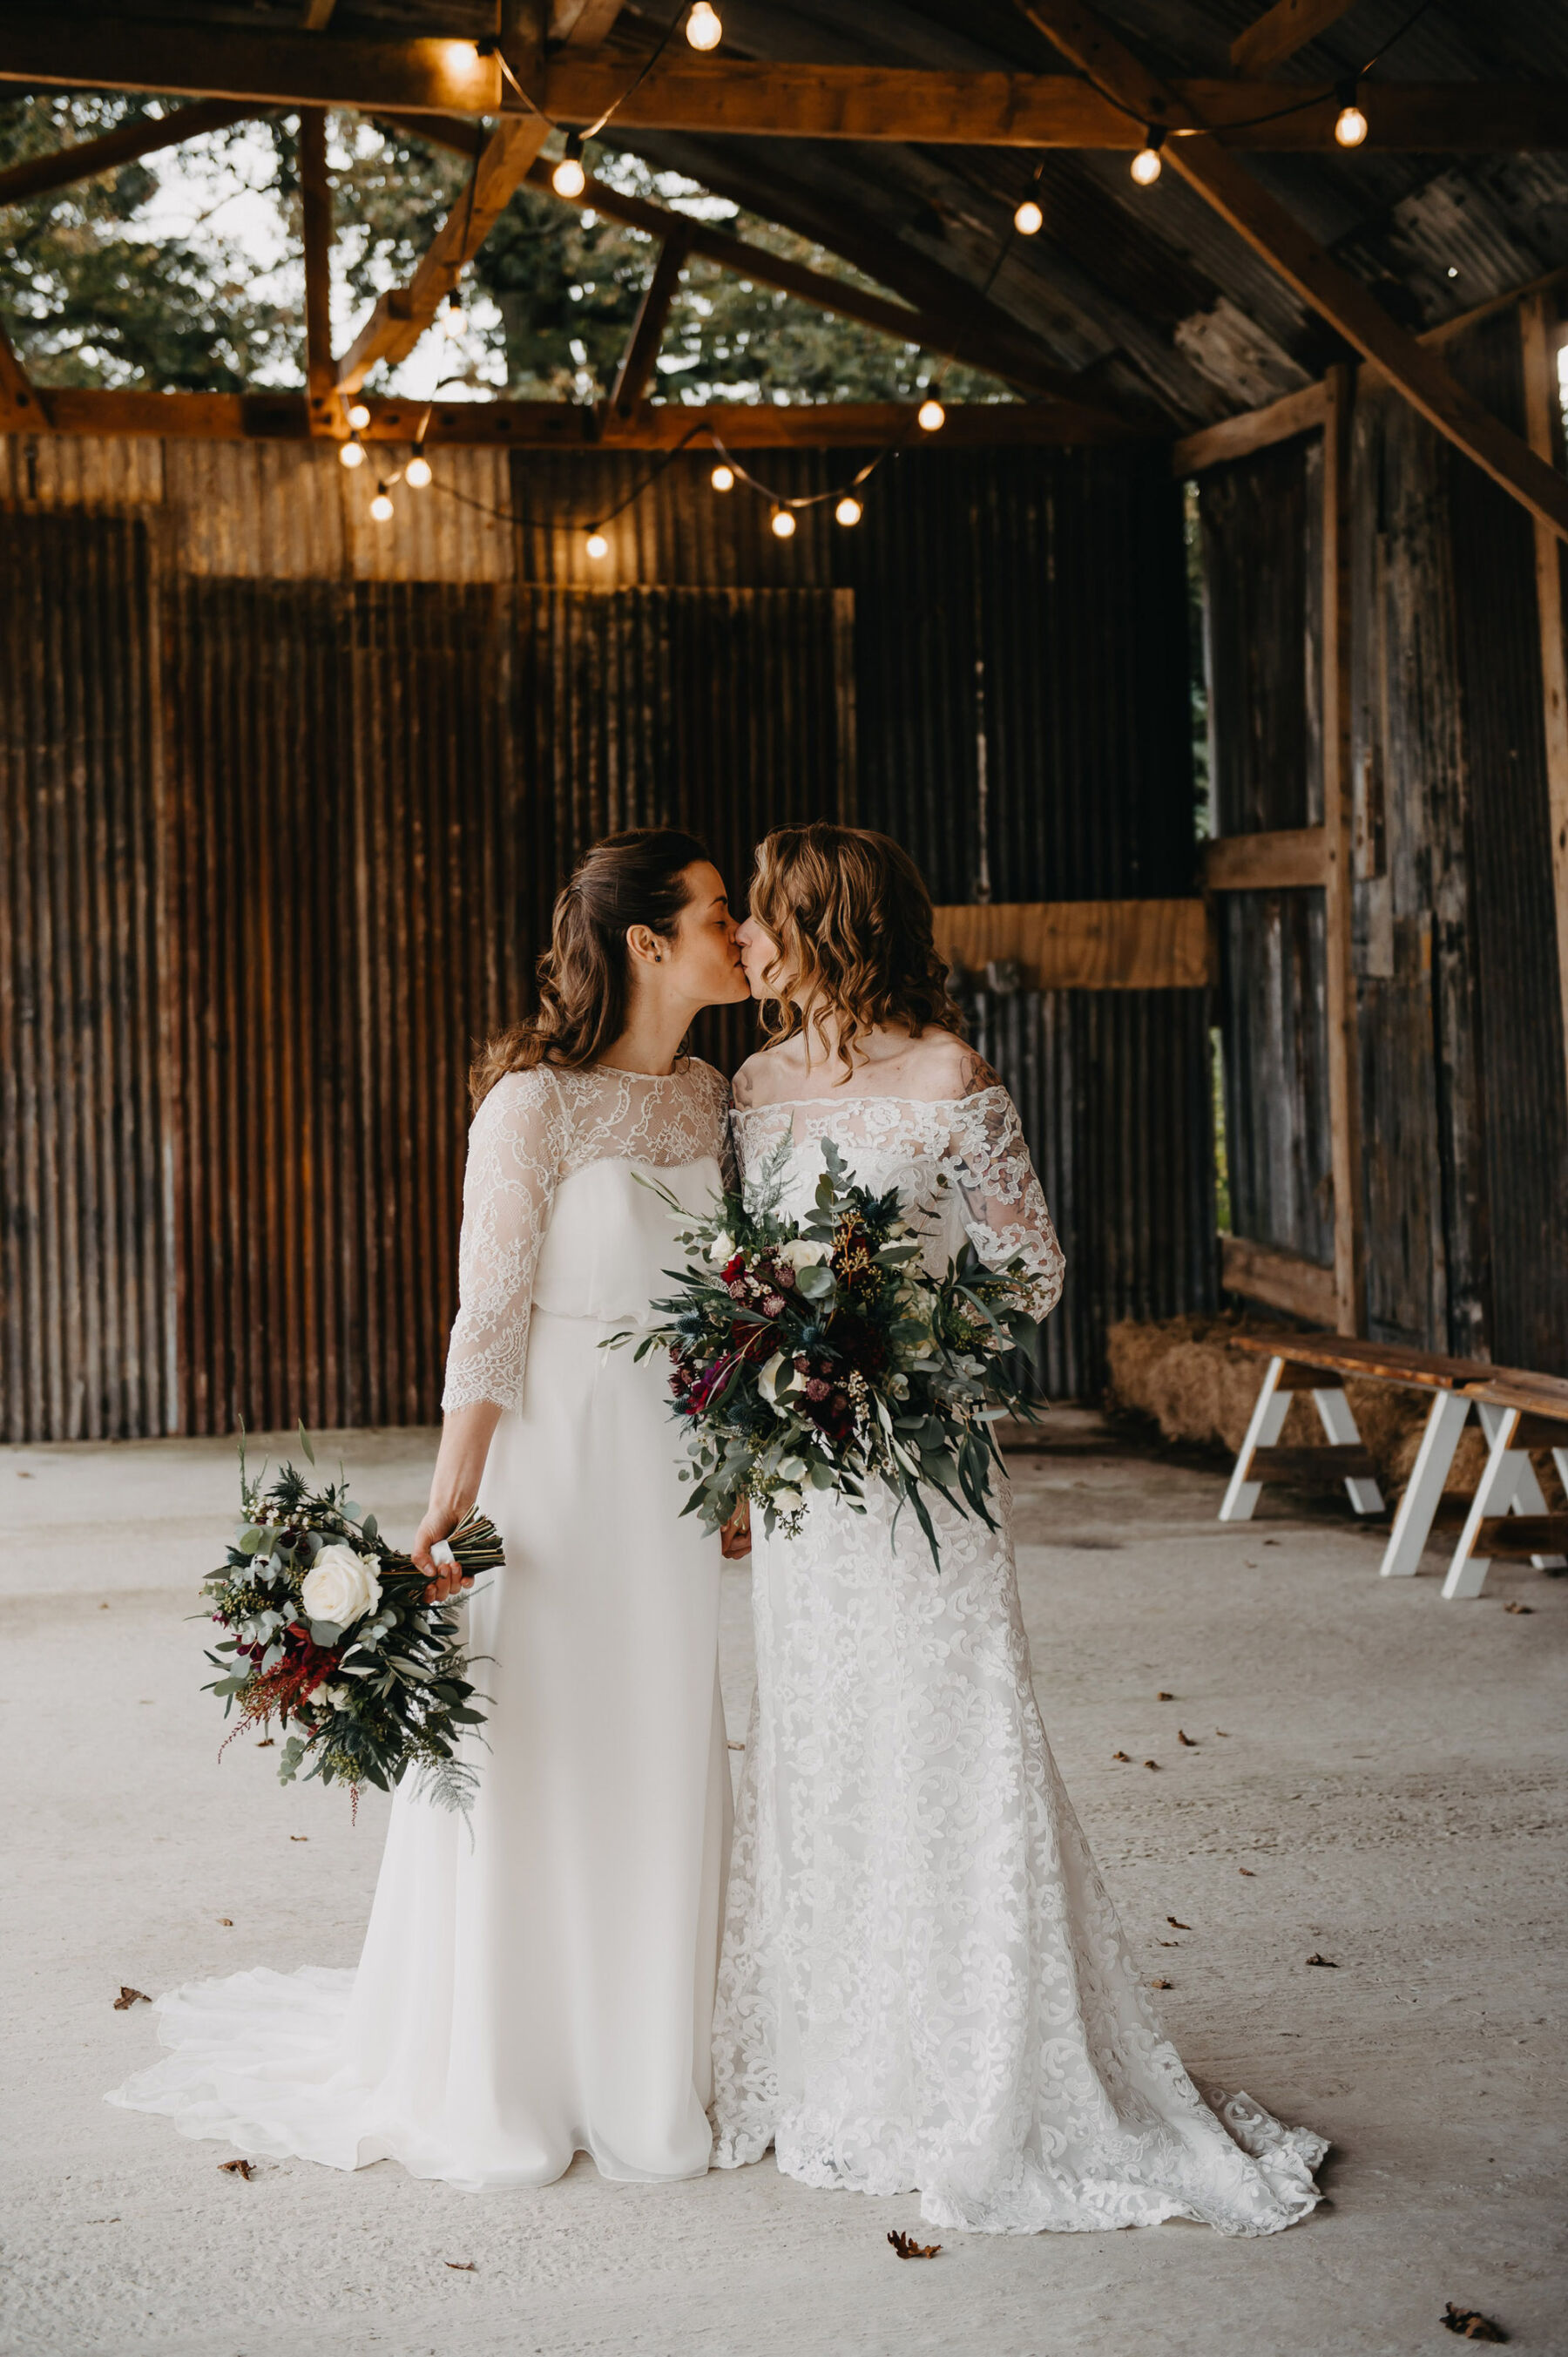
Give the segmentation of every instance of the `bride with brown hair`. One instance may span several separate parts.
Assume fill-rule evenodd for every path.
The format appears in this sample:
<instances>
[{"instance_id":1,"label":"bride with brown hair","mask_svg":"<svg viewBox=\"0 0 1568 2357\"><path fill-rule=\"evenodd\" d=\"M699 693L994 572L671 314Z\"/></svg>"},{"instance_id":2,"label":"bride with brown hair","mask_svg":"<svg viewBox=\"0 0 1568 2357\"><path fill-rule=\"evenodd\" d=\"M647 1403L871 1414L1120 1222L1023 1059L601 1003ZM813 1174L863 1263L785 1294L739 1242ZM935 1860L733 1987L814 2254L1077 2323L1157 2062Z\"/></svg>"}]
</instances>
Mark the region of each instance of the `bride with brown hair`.
<instances>
[{"instance_id":1,"label":"bride with brown hair","mask_svg":"<svg viewBox=\"0 0 1568 2357\"><path fill-rule=\"evenodd\" d=\"M800 1534L755 1537L754 1601L757 1679L736 1823L714 2025L714 2161L738 2167L774 2148L779 2169L809 2184L886 2195L917 2190L932 2226L996 2232L1111 2228L1185 2216L1240 2235L1273 2233L1311 2210L1320 2136L1283 2127L1242 2095L1204 2102L1161 2030L1052 1760L1035 1696L1019 1607L1006 1478L993 1476L998 1530L929 1498L942 1554L939 1571L916 1523L875 1482L860 1515L832 1492L809 1492ZM925 1219L927 1265L940 1274L967 1236L990 1265L1023 1260L1046 1307L1061 1293L1063 1261L1011 1097L965 1040L933 942L932 908L917 868L897 844L879 834L822 823L777 829L759 848L740 950L771 1041L736 1076L736 1144L745 1181L792 1138L779 1211L809 1209L830 1139L858 1183L899 1190L908 1217Z\"/></svg>"},{"instance_id":2,"label":"bride with brown hair","mask_svg":"<svg viewBox=\"0 0 1568 2357\"><path fill-rule=\"evenodd\" d=\"M110 2100L170 2115L182 2133L349 2169L391 2157L413 2174L471 2189L547 2183L585 2149L607 2178L657 2179L702 2174L709 2165L710 2029L731 1794L716 1665L720 1547L681 1514L678 1453L660 1372L600 1340L644 1314L671 1252L671 1219L639 1168L697 1211L719 1187L728 1088L716 1071L682 1052L698 1010L748 996L722 877L691 835L648 829L609 837L591 849L557 899L537 1016L489 1045L475 1069L456 1322L447 1360L444 1427L428 1509L412 1552L444 1595L461 1584L434 1551L476 1501L499 1527L507 1561L474 1595L467 1632L489 1702L471 1827L400 1787L359 1971L266 1969L177 1989L159 2001L167 2056Z\"/></svg>"}]
</instances>

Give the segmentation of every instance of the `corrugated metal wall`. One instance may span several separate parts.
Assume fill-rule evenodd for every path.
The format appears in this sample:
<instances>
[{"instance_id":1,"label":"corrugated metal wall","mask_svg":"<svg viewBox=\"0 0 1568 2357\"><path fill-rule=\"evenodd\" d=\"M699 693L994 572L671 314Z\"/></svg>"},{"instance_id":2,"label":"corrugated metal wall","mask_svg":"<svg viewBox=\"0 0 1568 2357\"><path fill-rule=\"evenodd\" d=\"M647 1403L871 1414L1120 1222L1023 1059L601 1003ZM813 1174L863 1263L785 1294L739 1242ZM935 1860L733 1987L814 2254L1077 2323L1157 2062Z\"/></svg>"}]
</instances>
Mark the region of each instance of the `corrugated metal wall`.
<instances>
[{"instance_id":1,"label":"corrugated metal wall","mask_svg":"<svg viewBox=\"0 0 1568 2357\"><path fill-rule=\"evenodd\" d=\"M1568 1103L1558 1001L1539 630L1530 519L1385 385L1359 390L1352 455L1352 767L1355 825L1354 955L1359 1017L1369 1330L1376 1337L1568 1372ZM1322 813L1317 756L1317 450L1304 438L1204 476L1200 487L1219 834L1314 823ZM1333 1235L1326 1095L1322 894L1226 894L1221 908L1228 1135L1236 1232L1329 1263ZM1509 311L1448 348L1447 358L1497 414L1522 431L1519 319Z\"/></svg>"},{"instance_id":2,"label":"corrugated metal wall","mask_svg":"<svg viewBox=\"0 0 1568 2357\"><path fill-rule=\"evenodd\" d=\"M1046 452L911 455L881 470L860 533L843 533L818 508L785 547L754 500L709 490L709 457L682 457L608 529L610 558L595 566L583 535L653 470L649 456L449 455L441 476L462 499L403 494L393 530L379 533L333 454L270 446L0 445L0 487L10 484L5 627L8 1055L5 1431L14 1438L286 1424L404 1422L434 1413L452 1295L469 1048L524 1006L557 882L585 843L612 825L672 820L704 834L739 891L757 835L785 816L856 814L909 844L942 897L1086 897L1189 889L1192 864L1178 520L1159 457ZM1073 1270L1047 1361L1054 1390L1094 1389L1110 1318L1198 1305L1213 1297L1203 994L1023 995L977 1003L979 1031L1023 1103ZM781 490L816 490L854 471L839 454L794 453L758 465ZM733 1061L751 1042L735 1017L707 1027L706 1051Z\"/></svg>"}]
</instances>

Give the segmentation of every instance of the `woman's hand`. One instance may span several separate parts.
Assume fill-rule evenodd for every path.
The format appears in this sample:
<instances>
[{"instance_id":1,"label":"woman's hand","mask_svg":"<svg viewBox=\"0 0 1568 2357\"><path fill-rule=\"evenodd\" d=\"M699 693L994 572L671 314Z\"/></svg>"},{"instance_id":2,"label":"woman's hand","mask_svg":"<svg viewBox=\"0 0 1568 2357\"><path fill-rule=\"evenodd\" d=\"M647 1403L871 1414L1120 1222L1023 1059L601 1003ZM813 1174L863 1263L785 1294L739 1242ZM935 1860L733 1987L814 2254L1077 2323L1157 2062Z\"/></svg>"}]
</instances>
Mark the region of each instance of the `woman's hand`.
<instances>
[{"instance_id":1,"label":"woman's hand","mask_svg":"<svg viewBox=\"0 0 1568 2357\"><path fill-rule=\"evenodd\" d=\"M721 1552L725 1560L738 1560L748 1556L751 1551L750 1508L749 1499L742 1499L729 1520L720 1528Z\"/></svg>"},{"instance_id":2,"label":"woman's hand","mask_svg":"<svg viewBox=\"0 0 1568 2357\"><path fill-rule=\"evenodd\" d=\"M410 1549L411 1560L427 1575L426 1600L441 1602L474 1584L456 1563L436 1561L431 1552L456 1528L476 1502L490 1441L503 1410L494 1403L481 1402L451 1412L446 1418L426 1512Z\"/></svg>"},{"instance_id":3,"label":"woman's hand","mask_svg":"<svg viewBox=\"0 0 1568 2357\"><path fill-rule=\"evenodd\" d=\"M473 1585L472 1577L464 1575L456 1561L437 1561L432 1553L433 1548L446 1539L462 1519L461 1512L428 1511L410 1548L411 1560L428 1576L424 1595L427 1601L444 1602L454 1594Z\"/></svg>"}]
</instances>

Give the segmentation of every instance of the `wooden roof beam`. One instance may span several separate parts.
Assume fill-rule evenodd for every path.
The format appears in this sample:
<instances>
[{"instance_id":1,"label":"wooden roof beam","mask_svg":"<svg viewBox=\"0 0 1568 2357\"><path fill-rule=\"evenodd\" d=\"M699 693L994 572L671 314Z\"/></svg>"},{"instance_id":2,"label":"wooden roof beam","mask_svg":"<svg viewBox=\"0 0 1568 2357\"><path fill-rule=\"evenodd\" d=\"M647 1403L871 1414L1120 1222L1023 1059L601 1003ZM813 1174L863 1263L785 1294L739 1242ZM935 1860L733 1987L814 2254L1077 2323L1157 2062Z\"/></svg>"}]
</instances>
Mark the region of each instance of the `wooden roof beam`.
<instances>
[{"instance_id":1,"label":"wooden roof beam","mask_svg":"<svg viewBox=\"0 0 1568 2357\"><path fill-rule=\"evenodd\" d=\"M646 289L609 396L608 412L611 420L624 421L635 416L656 368L660 344L692 242L695 225L679 215L671 216L672 224L661 243L656 266Z\"/></svg>"},{"instance_id":2,"label":"wooden roof beam","mask_svg":"<svg viewBox=\"0 0 1568 2357\"><path fill-rule=\"evenodd\" d=\"M1231 43L1230 59L1236 74L1265 74L1330 27L1354 5L1354 0L1276 0L1276 4L1252 23Z\"/></svg>"},{"instance_id":3,"label":"wooden roof beam","mask_svg":"<svg viewBox=\"0 0 1568 2357\"><path fill-rule=\"evenodd\" d=\"M627 63L578 56L570 48L555 52L541 74L540 102L554 121L590 124L614 105L618 130L665 130L713 135L1131 151L1142 143L1144 122L1079 77L663 57L633 90ZM480 57L472 39L372 40L346 36L156 24L138 17L79 17L0 10L0 81L188 93L263 106L313 104L490 117L517 105L494 55ZM1369 148L1485 152L1568 146L1568 87L1542 80L1520 84L1368 84ZM1336 86L1325 82L1313 103L1283 113L1278 84L1212 79L1172 84L1179 106L1169 119L1204 124L1223 145L1335 152Z\"/></svg>"},{"instance_id":4,"label":"wooden roof beam","mask_svg":"<svg viewBox=\"0 0 1568 2357\"><path fill-rule=\"evenodd\" d=\"M468 188L459 195L406 287L381 296L337 371L338 388L345 397L356 392L380 360L393 367L407 356L434 319L443 299L456 288L464 268L477 253L540 151L549 127L539 116L504 116L478 156Z\"/></svg>"},{"instance_id":5,"label":"wooden roof beam","mask_svg":"<svg viewBox=\"0 0 1568 2357\"><path fill-rule=\"evenodd\" d=\"M1396 325L1368 287L1331 258L1269 192L1210 137L1171 138L1164 148L1172 167L1314 308L1388 378L1432 425L1533 514L1568 540L1568 482L1502 424L1451 374L1434 350ZM1173 90L1160 82L1079 0L1017 0L1025 16L1077 65L1145 122L1202 131Z\"/></svg>"},{"instance_id":6,"label":"wooden roof beam","mask_svg":"<svg viewBox=\"0 0 1568 2357\"><path fill-rule=\"evenodd\" d=\"M209 99L158 117L142 115L100 136L14 165L0 172L0 206L18 203L73 185L199 135L229 127L254 111L247 104Z\"/></svg>"}]
</instances>

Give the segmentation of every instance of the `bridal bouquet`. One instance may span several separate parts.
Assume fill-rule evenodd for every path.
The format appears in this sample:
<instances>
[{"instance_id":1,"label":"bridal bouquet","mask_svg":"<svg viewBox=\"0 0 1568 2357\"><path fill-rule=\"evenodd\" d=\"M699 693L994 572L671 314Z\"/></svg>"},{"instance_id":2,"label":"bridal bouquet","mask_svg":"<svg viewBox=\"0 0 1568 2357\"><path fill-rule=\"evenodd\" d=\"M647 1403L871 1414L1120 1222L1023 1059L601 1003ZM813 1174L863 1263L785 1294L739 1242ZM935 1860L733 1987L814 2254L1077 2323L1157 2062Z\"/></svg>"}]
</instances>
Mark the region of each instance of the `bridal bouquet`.
<instances>
[{"instance_id":1,"label":"bridal bouquet","mask_svg":"<svg viewBox=\"0 0 1568 2357\"><path fill-rule=\"evenodd\" d=\"M1034 1395L1013 1354L1031 1351L1038 1328L1034 1278L1020 1260L992 1271L968 1244L940 1278L925 1269L918 1225L902 1215L897 1189L879 1195L851 1182L835 1144L823 1140L824 1170L811 1214L798 1221L779 1216L783 1168L794 1146L786 1138L764 1166L750 1205L730 1190L696 1222L666 1189L655 1189L685 1222L678 1239L693 1259L683 1270L667 1272L679 1289L650 1306L659 1322L639 1336L637 1357L657 1348L669 1351L674 1415L687 1426L693 1495L685 1510L717 1530L746 1498L763 1510L766 1529L798 1536L809 1491L835 1492L861 1512L866 1480L879 1477L916 1515L940 1566L926 1491L995 1527L988 1503L994 1422L1005 1414L1033 1418Z\"/></svg>"},{"instance_id":2,"label":"bridal bouquet","mask_svg":"<svg viewBox=\"0 0 1568 2357\"><path fill-rule=\"evenodd\" d=\"M221 1674L206 1687L241 1713L235 1733L276 1720L286 1738L279 1760L279 1781L292 1782L306 1761L306 1776L389 1790L413 1767L426 1795L442 1806L467 1812L477 1780L474 1769L453 1757L462 1728L481 1725L454 1603L425 1599L426 1575L381 1537L375 1518L351 1501L346 1479L317 1489L290 1464L267 1486L247 1480L242 1448L240 1523L224 1565L202 1583L214 1621L227 1632L206 1658ZM449 1536L450 1555L467 1575L498 1567L504 1560L493 1524L474 1512ZM301 1447L313 1466L314 1453L302 1427Z\"/></svg>"}]
</instances>

